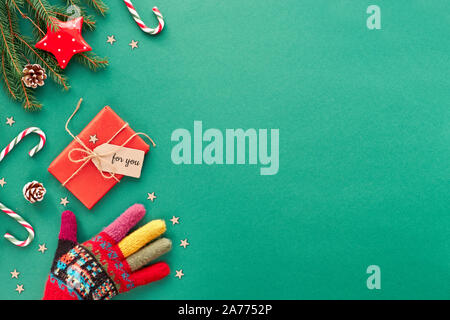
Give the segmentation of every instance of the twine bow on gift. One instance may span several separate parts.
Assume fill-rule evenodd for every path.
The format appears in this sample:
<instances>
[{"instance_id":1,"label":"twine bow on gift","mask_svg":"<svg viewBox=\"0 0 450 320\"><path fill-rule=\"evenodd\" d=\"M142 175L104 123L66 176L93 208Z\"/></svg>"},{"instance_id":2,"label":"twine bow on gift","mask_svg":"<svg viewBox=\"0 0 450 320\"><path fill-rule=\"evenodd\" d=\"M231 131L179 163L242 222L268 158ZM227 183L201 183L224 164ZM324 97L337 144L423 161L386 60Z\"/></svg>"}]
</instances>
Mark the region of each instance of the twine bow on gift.
<instances>
[{"instance_id":1,"label":"twine bow on gift","mask_svg":"<svg viewBox=\"0 0 450 320\"><path fill-rule=\"evenodd\" d=\"M102 163L101 159L104 157L115 153L123 147L135 137L141 135L147 138L152 144L154 148L156 145L152 139L146 134L141 132L135 133L131 136L122 144L118 146L114 150L106 152L96 152L90 149L79 137L72 134L68 127L71 120L79 109L83 100L81 97L74 111L67 121L65 127L66 131L74 140L80 144L82 148L74 148L69 152L68 157L71 162L76 163L83 163L62 185L64 186L73 178L91 161L96 161L97 165L96 167L104 179L115 179L118 183L120 180L116 177L114 173L105 174L102 169ZM126 123L105 143L108 144L119 134L130 124ZM81 158L77 159L72 156L72 152L79 152L85 154L85 156Z\"/></svg>"}]
</instances>

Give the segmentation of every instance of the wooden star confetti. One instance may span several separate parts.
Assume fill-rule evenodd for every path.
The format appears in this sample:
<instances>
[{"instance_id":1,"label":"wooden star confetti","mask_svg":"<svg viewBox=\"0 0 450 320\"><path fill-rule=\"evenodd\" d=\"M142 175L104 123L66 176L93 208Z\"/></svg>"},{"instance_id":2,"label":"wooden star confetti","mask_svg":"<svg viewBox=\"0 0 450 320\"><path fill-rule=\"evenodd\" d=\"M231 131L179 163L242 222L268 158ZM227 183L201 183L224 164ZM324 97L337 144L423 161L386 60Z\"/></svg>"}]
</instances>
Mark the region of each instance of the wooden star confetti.
<instances>
[{"instance_id":1,"label":"wooden star confetti","mask_svg":"<svg viewBox=\"0 0 450 320\"><path fill-rule=\"evenodd\" d=\"M96 134L94 135L90 135L89 143L90 141L91 143L96 144L96 143L99 139L97 138Z\"/></svg>"},{"instance_id":2,"label":"wooden star confetti","mask_svg":"<svg viewBox=\"0 0 450 320\"><path fill-rule=\"evenodd\" d=\"M20 273L19 271L18 273L16 269L13 270L15 271L10 272L11 274L11 278L16 278L17 280Z\"/></svg>"},{"instance_id":3,"label":"wooden star confetti","mask_svg":"<svg viewBox=\"0 0 450 320\"><path fill-rule=\"evenodd\" d=\"M185 249L189 244L186 238L185 240L184 240L181 240L180 246L184 247Z\"/></svg>"},{"instance_id":4,"label":"wooden star confetti","mask_svg":"<svg viewBox=\"0 0 450 320\"><path fill-rule=\"evenodd\" d=\"M20 295L25 289L23 287L23 285L17 285L16 289L14 290L17 291Z\"/></svg>"},{"instance_id":5,"label":"wooden star confetti","mask_svg":"<svg viewBox=\"0 0 450 320\"><path fill-rule=\"evenodd\" d=\"M182 268L181 270L176 270L176 274L175 277L178 277L180 280L184 275Z\"/></svg>"},{"instance_id":6,"label":"wooden star confetti","mask_svg":"<svg viewBox=\"0 0 450 320\"><path fill-rule=\"evenodd\" d=\"M40 251L43 255L47 249L48 250L46 247L45 243L41 245L39 245L39 247L38 251Z\"/></svg>"},{"instance_id":7,"label":"wooden star confetti","mask_svg":"<svg viewBox=\"0 0 450 320\"><path fill-rule=\"evenodd\" d=\"M13 118L14 117L7 117L6 120L7 118L6 124L10 126L11 127L15 122Z\"/></svg>"},{"instance_id":8,"label":"wooden star confetti","mask_svg":"<svg viewBox=\"0 0 450 320\"><path fill-rule=\"evenodd\" d=\"M128 44L130 45L132 49L138 48L138 41L132 40L131 43Z\"/></svg>"},{"instance_id":9,"label":"wooden star confetti","mask_svg":"<svg viewBox=\"0 0 450 320\"><path fill-rule=\"evenodd\" d=\"M60 204L64 206L66 206L69 202L67 198L67 197L63 198L60 198Z\"/></svg>"},{"instance_id":10,"label":"wooden star confetti","mask_svg":"<svg viewBox=\"0 0 450 320\"><path fill-rule=\"evenodd\" d=\"M169 220L174 224L172 225L179 224L179 221L177 221L181 218L179 217L177 217L173 216L172 219Z\"/></svg>"},{"instance_id":11,"label":"wooden star confetti","mask_svg":"<svg viewBox=\"0 0 450 320\"><path fill-rule=\"evenodd\" d=\"M148 193L148 197L147 200L152 200L150 201L154 202L154 199L158 198L155 196L155 192L151 192L153 193Z\"/></svg>"},{"instance_id":12,"label":"wooden star confetti","mask_svg":"<svg viewBox=\"0 0 450 320\"><path fill-rule=\"evenodd\" d=\"M114 36L115 35L110 35L112 36L107 36L108 40L106 42L110 43L112 46L116 40Z\"/></svg>"},{"instance_id":13,"label":"wooden star confetti","mask_svg":"<svg viewBox=\"0 0 450 320\"><path fill-rule=\"evenodd\" d=\"M0 178L0 186L3 188L6 183L7 183L3 177L1 180Z\"/></svg>"}]
</instances>

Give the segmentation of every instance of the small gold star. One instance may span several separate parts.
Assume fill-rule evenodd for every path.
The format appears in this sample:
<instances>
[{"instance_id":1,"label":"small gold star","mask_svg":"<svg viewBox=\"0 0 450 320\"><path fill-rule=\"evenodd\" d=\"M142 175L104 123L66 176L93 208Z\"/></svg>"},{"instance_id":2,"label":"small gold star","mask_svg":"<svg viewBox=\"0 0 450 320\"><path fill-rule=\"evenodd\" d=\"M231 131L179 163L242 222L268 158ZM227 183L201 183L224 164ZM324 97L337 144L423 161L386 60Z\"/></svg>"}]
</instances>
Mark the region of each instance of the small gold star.
<instances>
[{"instance_id":1,"label":"small gold star","mask_svg":"<svg viewBox=\"0 0 450 320\"><path fill-rule=\"evenodd\" d=\"M6 120L7 118L6 124L10 126L12 126L15 122L13 118L14 117L7 117Z\"/></svg>"},{"instance_id":2,"label":"small gold star","mask_svg":"<svg viewBox=\"0 0 450 320\"><path fill-rule=\"evenodd\" d=\"M132 40L131 43L128 44L130 45L132 49L138 48L138 41Z\"/></svg>"},{"instance_id":3,"label":"small gold star","mask_svg":"<svg viewBox=\"0 0 450 320\"><path fill-rule=\"evenodd\" d=\"M6 183L7 183L3 177L1 180L0 178L0 186L3 188Z\"/></svg>"},{"instance_id":4,"label":"small gold star","mask_svg":"<svg viewBox=\"0 0 450 320\"><path fill-rule=\"evenodd\" d=\"M20 295L25 289L23 287L23 285L17 285L16 289L14 290L17 291Z\"/></svg>"},{"instance_id":5,"label":"small gold star","mask_svg":"<svg viewBox=\"0 0 450 320\"><path fill-rule=\"evenodd\" d=\"M189 244L186 238L185 240L184 240L181 240L180 246L184 247L185 249Z\"/></svg>"},{"instance_id":6,"label":"small gold star","mask_svg":"<svg viewBox=\"0 0 450 320\"><path fill-rule=\"evenodd\" d=\"M107 36L108 40L106 41L112 45L113 45L116 40L114 37L114 35L110 35L112 36Z\"/></svg>"},{"instance_id":7,"label":"small gold star","mask_svg":"<svg viewBox=\"0 0 450 320\"><path fill-rule=\"evenodd\" d=\"M9 272L11 273L11 278L16 278L17 280L20 273L19 271L18 273L16 269L15 268L13 272Z\"/></svg>"},{"instance_id":8,"label":"small gold star","mask_svg":"<svg viewBox=\"0 0 450 320\"><path fill-rule=\"evenodd\" d=\"M173 216L172 219L169 220L174 224L172 225L179 224L179 217L177 217Z\"/></svg>"},{"instance_id":9,"label":"small gold star","mask_svg":"<svg viewBox=\"0 0 450 320\"><path fill-rule=\"evenodd\" d=\"M155 192L151 192L153 193L148 193L148 197L147 200L152 200L150 201L154 202L154 199L158 198L155 196Z\"/></svg>"},{"instance_id":10,"label":"small gold star","mask_svg":"<svg viewBox=\"0 0 450 320\"><path fill-rule=\"evenodd\" d=\"M38 251L39 251L44 254L46 250L48 250L46 247L45 243L41 245L39 245L39 247Z\"/></svg>"},{"instance_id":11,"label":"small gold star","mask_svg":"<svg viewBox=\"0 0 450 320\"><path fill-rule=\"evenodd\" d=\"M90 136L89 142L92 142L93 144L97 144L95 143L99 140L96 135L97 134Z\"/></svg>"},{"instance_id":12,"label":"small gold star","mask_svg":"<svg viewBox=\"0 0 450 320\"><path fill-rule=\"evenodd\" d=\"M176 274L175 277L178 277L180 280L184 275L182 268L181 270L176 270Z\"/></svg>"},{"instance_id":13,"label":"small gold star","mask_svg":"<svg viewBox=\"0 0 450 320\"><path fill-rule=\"evenodd\" d=\"M60 202L61 205L66 206L69 202L67 199L67 197L63 198L60 198L61 201Z\"/></svg>"}]
</instances>

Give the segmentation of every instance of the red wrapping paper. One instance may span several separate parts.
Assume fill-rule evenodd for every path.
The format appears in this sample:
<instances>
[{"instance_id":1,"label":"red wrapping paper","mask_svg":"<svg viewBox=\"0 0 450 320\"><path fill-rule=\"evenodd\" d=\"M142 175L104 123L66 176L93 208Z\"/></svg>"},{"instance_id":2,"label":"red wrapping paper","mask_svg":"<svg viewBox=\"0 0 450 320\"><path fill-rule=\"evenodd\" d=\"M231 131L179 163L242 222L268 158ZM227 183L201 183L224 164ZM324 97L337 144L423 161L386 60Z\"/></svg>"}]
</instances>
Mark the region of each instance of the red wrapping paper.
<instances>
[{"instance_id":1,"label":"red wrapping paper","mask_svg":"<svg viewBox=\"0 0 450 320\"><path fill-rule=\"evenodd\" d=\"M64 186L90 210L117 182L114 178L108 179L104 178L93 163L90 160L68 183ZM124 126L125 123L109 106L105 106L81 132L78 136L84 144L92 150L110 139ZM68 159L68 155L71 150L75 148L83 148L79 143L73 140L54 160L49 166L48 171L63 184L71 175L83 165L83 162L75 163ZM109 144L121 145L136 132L127 125ZM143 150L146 154L149 150L149 146L140 136L135 136L125 146L125 147ZM75 159L80 159L86 156L85 153L74 151L71 156ZM89 141L91 135L96 135L99 140L95 144ZM116 178L120 180L124 176L116 174ZM108 176L109 172L104 174Z\"/></svg>"}]
</instances>

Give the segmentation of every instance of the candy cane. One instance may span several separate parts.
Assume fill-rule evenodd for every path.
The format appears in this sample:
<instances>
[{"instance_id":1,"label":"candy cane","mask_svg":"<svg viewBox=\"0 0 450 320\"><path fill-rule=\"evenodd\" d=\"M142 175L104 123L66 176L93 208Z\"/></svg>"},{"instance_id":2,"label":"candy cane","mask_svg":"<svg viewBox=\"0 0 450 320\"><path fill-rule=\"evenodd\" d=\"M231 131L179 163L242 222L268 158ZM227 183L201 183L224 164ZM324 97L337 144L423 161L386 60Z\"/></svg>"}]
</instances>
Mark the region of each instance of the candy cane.
<instances>
[{"instance_id":1,"label":"candy cane","mask_svg":"<svg viewBox=\"0 0 450 320\"><path fill-rule=\"evenodd\" d=\"M28 234L29 234L27 239L23 241L17 240L15 237L8 233L4 235L5 239L17 246L22 247L28 246L33 240L35 235L33 227L19 215L10 209L0 202L0 210L14 219L27 230ZM21 133L12 140L10 144L3 149L0 154L0 163L8 153L26 136L31 133L39 134L40 139L39 143L28 152L31 158L38 152L42 149L46 141L46 137L44 132L38 128L32 127L22 131Z\"/></svg>"},{"instance_id":2,"label":"candy cane","mask_svg":"<svg viewBox=\"0 0 450 320\"><path fill-rule=\"evenodd\" d=\"M11 234L7 233L4 235L5 239L6 239L15 245L20 247L24 247L29 245L33 240L35 235L33 227L19 215L10 209L5 206L0 202L0 210L1 210L8 215L14 219L26 229L29 235L27 239L23 241L18 240L13 236Z\"/></svg>"},{"instance_id":3,"label":"candy cane","mask_svg":"<svg viewBox=\"0 0 450 320\"><path fill-rule=\"evenodd\" d=\"M30 127L30 128L24 130L11 141L10 144L3 149L0 154L0 163L8 153L20 142L23 138L31 133L35 133L39 135L40 136L40 140L38 145L37 145L29 151L29 156L32 157L38 152L42 149L46 141L46 137L44 132L38 128L34 127Z\"/></svg>"},{"instance_id":4,"label":"candy cane","mask_svg":"<svg viewBox=\"0 0 450 320\"><path fill-rule=\"evenodd\" d=\"M151 35L155 35L161 32L164 27L164 19L157 7L153 7L152 10L157 18L159 23L157 28L154 29L147 27L141 19L130 0L124 0L125 3L130 13L137 24L141 29L142 31Z\"/></svg>"}]
</instances>

